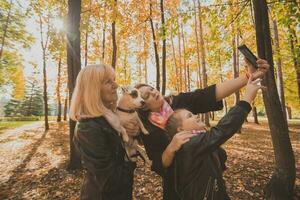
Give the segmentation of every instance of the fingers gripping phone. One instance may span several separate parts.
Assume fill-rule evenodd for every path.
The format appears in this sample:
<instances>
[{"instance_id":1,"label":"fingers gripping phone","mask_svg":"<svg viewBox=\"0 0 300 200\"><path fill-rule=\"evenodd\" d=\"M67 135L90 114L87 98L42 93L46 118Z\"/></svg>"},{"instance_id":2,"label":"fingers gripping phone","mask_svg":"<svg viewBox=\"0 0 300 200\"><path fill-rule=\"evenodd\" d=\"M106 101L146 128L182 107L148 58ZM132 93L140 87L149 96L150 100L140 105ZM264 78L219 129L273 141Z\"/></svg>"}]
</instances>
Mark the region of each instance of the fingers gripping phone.
<instances>
[{"instance_id":1,"label":"fingers gripping phone","mask_svg":"<svg viewBox=\"0 0 300 200\"><path fill-rule=\"evenodd\" d=\"M258 67L256 62L258 58L252 53L246 45L242 45L238 47L239 50L245 57L254 67L255 68L257 69Z\"/></svg>"}]
</instances>

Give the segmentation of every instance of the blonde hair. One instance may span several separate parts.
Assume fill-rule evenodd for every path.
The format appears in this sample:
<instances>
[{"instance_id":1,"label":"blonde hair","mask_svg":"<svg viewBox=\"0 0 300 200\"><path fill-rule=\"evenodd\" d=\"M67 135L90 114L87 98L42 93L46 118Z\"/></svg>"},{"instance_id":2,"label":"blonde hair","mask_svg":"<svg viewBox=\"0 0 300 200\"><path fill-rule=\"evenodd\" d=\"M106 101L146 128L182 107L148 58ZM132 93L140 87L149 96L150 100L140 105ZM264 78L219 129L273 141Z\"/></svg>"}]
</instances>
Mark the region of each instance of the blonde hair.
<instances>
[{"instance_id":1,"label":"blonde hair","mask_svg":"<svg viewBox=\"0 0 300 200\"><path fill-rule=\"evenodd\" d=\"M105 113L107 109L104 105L102 101L101 91L101 87L106 78L115 73L113 68L111 66L103 64L96 65L89 65L81 69L77 77L76 83L72 97L70 107L69 115L72 120L77 121L83 118L89 118L101 116Z\"/></svg>"}]
</instances>

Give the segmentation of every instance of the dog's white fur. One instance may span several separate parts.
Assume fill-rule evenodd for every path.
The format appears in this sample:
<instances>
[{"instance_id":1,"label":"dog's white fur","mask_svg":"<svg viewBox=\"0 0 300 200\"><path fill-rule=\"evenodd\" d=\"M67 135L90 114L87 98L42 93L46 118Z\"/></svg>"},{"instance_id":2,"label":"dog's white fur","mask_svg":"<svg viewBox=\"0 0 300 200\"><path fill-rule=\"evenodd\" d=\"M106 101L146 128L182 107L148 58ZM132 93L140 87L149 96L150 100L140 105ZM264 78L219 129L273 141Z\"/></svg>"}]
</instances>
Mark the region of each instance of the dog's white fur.
<instances>
[{"instance_id":1,"label":"dog's white fur","mask_svg":"<svg viewBox=\"0 0 300 200\"><path fill-rule=\"evenodd\" d=\"M148 158L143 148L138 145L138 141L134 137L138 136L141 130L143 134L149 134L149 133L145 128L143 124L138 116L137 112L129 113L121 111L117 109L117 111L116 112L120 119L121 123L122 126L127 123L138 122L139 126L139 129L135 130L137 131L133 133L126 132L126 131L122 133L122 137L125 143L125 148L128 156L131 161L136 162L136 156L135 156L138 152L142 157L142 158L147 164L151 164L151 162ZM135 110L142 107L144 102L140 94L139 90L135 89L136 88L123 87L122 90L122 94L118 102L118 107L122 109L129 110Z\"/></svg>"}]
</instances>

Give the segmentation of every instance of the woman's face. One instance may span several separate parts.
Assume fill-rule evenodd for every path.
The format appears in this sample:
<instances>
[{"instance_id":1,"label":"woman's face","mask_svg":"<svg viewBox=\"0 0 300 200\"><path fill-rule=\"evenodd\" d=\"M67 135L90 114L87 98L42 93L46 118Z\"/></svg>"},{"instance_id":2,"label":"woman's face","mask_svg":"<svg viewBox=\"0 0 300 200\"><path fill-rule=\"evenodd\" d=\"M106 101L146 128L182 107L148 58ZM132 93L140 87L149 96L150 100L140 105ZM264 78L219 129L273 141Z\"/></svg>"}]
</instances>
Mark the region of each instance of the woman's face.
<instances>
[{"instance_id":1,"label":"woman's face","mask_svg":"<svg viewBox=\"0 0 300 200\"><path fill-rule=\"evenodd\" d=\"M110 73L104 80L101 86L102 100L104 105L108 108L112 107L111 106L111 105L116 104L118 98L117 93L118 84L115 81L115 73Z\"/></svg>"},{"instance_id":2,"label":"woman's face","mask_svg":"<svg viewBox=\"0 0 300 200\"><path fill-rule=\"evenodd\" d=\"M155 89L150 86L143 86L139 88L140 94L141 92L141 97L144 99L145 103L145 107L151 111L159 111L162 106L164 102L164 98L163 97L158 90Z\"/></svg>"},{"instance_id":3,"label":"woman's face","mask_svg":"<svg viewBox=\"0 0 300 200\"><path fill-rule=\"evenodd\" d=\"M197 115L193 115L190 111L186 110L181 110L180 113L178 113L181 120L181 126L179 126L178 131L182 131L184 130L188 131L195 130L205 130L205 125Z\"/></svg>"}]
</instances>

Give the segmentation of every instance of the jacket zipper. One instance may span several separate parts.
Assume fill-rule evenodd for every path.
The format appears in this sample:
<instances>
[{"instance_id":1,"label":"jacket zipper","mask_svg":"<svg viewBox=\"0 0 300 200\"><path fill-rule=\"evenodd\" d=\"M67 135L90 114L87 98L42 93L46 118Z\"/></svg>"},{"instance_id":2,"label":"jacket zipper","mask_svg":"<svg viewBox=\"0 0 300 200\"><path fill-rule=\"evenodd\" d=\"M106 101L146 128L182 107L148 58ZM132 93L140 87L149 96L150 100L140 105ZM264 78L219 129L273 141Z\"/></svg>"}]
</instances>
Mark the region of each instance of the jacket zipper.
<instances>
[{"instance_id":1,"label":"jacket zipper","mask_svg":"<svg viewBox=\"0 0 300 200\"><path fill-rule=\"evenodd\" d=\"M203 200L207 200L208 199L209 191L211 187L210 188L211 185L212 177L209 177L208 183L206 188L205 193Z\"/></svg>"},{"instance_id":2,"label":"jacket zipper","mask_svg":"<svg viewBox=\"0 0 300 200\"><path fill-rule=\"evenodd\" d=\"M212 177L209 177L208 183L206 188L205 193L203 200L207 200L209 196L210 192L211 189L211 199L213 200L214 198L214 194L216 190L216 193L219 189L218 186L217 179L213 179Z\"/></svg>"},{"instance_id":3,"label":"jacket zipper","mask_svg":"<svg viewBox=\"0 0 300 200\"><path fill-rule=\"evenodd\" d=\"M214 179L214 184L213 182L214 186L213 184L212 194L212 198L211 199L213 200L214 198L214 193L218 191L219 190L217 182L217 179Z\"/></svg>"}]
</instances>

